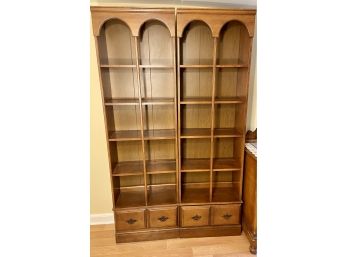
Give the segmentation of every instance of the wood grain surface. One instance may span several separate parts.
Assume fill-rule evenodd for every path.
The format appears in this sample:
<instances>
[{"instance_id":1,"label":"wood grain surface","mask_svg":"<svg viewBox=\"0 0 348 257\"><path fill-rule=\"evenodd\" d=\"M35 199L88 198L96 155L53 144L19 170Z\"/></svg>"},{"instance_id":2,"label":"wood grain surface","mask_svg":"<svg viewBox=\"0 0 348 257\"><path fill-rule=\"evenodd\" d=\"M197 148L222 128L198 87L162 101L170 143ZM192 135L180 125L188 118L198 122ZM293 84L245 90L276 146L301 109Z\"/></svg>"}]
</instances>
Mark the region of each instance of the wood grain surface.
<instances>
[{"instance_id":1,"label":"wood grain surface","mask_svg":"<svg viewBox=\"0 0 348 257\"><path fill-rule=\"evenodd\" d=\"M251 257L256 256L249 252L249 243L244 234L237 236L212 237L204 238L180 238L163 240L115 244L114 228L114 224L110 224L108 225L97 225L91 226L90 237L90 247L91 257L145 257L199 257Z\"/></svg>"}]
</instances>

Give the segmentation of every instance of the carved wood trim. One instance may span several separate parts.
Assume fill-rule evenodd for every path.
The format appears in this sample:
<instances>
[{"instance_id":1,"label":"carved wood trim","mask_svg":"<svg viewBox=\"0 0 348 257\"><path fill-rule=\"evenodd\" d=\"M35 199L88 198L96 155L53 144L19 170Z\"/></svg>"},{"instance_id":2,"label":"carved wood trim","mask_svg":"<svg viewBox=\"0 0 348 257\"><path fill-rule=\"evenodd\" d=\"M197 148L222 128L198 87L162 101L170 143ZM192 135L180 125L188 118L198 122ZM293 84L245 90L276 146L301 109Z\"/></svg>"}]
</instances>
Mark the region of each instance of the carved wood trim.
<instances>
[{"instance_id":1,"label":"carved wood trim","mask_svg":"<svg viewBox=\"0 0 348 257\"><path fill-rule=\"evenodd\" d=\"M255 142L257 139L257 127L254 131L248 130L246 134L245 140L247 141L245 142Z\"/></svg>"},{"instance_id":2,"label":"carved wood trim","mask_svg":"<svg viewBox=\"0 0 348 257\"><path fill-rule=\"evenodd\" d=\"M117 19L125 23L129 27L131 32L133 36L139 36L140 29L145 22L152 20L157 20L163 23L168 29L171 37L175 37L175 8L163 8L159 9L153 8L127 8L105 7L91 7L92 19L93 32L95 36L99 36L101 28L106 21L113 19Z\"/></svg>"}]
</instances>

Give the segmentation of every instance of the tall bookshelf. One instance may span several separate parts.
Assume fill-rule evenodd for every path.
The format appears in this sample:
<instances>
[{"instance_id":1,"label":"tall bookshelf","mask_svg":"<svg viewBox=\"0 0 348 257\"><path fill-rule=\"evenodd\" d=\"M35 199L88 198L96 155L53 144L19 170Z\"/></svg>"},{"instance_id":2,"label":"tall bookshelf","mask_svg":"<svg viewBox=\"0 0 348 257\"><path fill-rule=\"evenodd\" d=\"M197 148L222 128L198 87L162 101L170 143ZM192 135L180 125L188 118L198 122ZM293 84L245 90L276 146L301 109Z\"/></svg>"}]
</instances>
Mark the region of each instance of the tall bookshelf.
<instances>
[{"instance_id":1,"label":"tall bookshelf","mask_svg":"<svg viewBox=\"0 0 348 257\"><path fill-rule=\"evenodd\" d=\"M96 42L108 145L117 242L124 242L179 237L234 235L241 234L240 210L243 179L243 156L251 46L254 26L255 10L247 10L164 8L160 9L145 8L91 7L93 26Z\"/></svg>"}]
</instances>

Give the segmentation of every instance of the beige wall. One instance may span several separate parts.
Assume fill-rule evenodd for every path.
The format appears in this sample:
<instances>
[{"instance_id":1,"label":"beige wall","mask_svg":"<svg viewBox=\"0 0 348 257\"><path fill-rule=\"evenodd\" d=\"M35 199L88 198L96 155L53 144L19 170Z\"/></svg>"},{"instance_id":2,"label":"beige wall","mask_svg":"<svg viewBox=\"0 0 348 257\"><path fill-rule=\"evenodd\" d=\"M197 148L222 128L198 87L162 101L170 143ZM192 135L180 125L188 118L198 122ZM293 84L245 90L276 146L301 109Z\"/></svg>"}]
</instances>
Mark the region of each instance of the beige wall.
<instances>
[{"instance_id":1,"label":"beige wall","mask_svg":"<svg viewBox=\"0 0 348 257\"><path fill-rule=\"evenodd\" d=\"M99 82L99 78L97 64L94 38L91 30L90 45L90 99L91 103L90 120L90 145L91 149L90 154L90 180L90 213L93 214L108 213L112 212L112 201L110 181L107 150L105 129L104 124L104 120ZM253 53L250 83L249 97L248 112L247 129L252 129L253 131L256 127L256 71L255 67L256 55L256 50ZM255 43L253 48L256 49Z\"/></svg>"},{"instance_id":2,"label":"beige wall","mask_svg":"<svg viewBox=\"0 0 348 257\"><path fill-rule=\"evenodd\" d=\"M94 38L91 30L90 43L90 121L90 198L90 213L92 214L107 213L112 212L112 201L110 179L109 172L107 148L103 114L101 93L100 89L95 46Z\"/></svg>"}]
</instances>

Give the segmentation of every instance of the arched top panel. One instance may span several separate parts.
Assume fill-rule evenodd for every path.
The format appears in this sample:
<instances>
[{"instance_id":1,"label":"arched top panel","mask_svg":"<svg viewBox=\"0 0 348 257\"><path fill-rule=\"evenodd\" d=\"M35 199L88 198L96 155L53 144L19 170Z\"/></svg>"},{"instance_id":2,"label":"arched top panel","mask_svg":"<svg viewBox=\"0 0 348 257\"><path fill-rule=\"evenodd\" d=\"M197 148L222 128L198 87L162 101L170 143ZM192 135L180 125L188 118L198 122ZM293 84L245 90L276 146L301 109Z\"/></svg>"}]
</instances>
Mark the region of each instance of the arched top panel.
<instances>
[{"instance_id":1,"label":"arched top panel","mask_svg":"<svg viewBox=\"0 0 348 257\"><path fill-rule=\"evenodd\" d=\"M162 65L169 66L173 65L173 56L174 51L173 46L173 40L170 34L170 32L166 24L159 20L155 19L152 19L147 21L142 24L139 31L140 53L140 59L142 65Z\"/></svg>"},{"instance_id":2,"label":"arched top panel","mask_svg":"<svg viewBox=\"0 0 348 257\"><path fill-rule=\"evenodd\" d=\"M130 29L133 36L139 36L140 29L142 25L146 22L150 20L158 20L162 22L168 29L170 33L171 37L175 37L175 13L174 8L160 9L150 9L144 8L140 9L132 8L125 8L103 7L91 7L94 36L99 36L101 28L105 22L111 19L118 19L124 21Z\"/></svg>"},{"instance_id":3,"label":"arched top panel","mask_svg":"<svg viewBox=\"0 0 348 257\"><path fill-rule=\"evenodd\" d=\"M175 31L173 36L171 33L170 28L169 28L167 23L161 19L155 17L147 20L144 20L142 24L141 23L138 29L137 34L139 36L141 36L141 30L148 24L153 23L157 23L162 25L166 30L171 37L175 37Z\"/></svg>"},{"instance_id":4,"label":"arched top panel","mask_svg":"<svg viewBox=\"0 0 348 257\"><path fill-rule=\"evenodd\" d=\"M241 31L241 33L247 33L250 37L250 33L246 25L241 21L237 19L233 19L233 20L226 21L221 27L219 32L219 36L221 36L221 32L222 33L224 28L232 24L234 24L240 27Z\"/></svg>"},{"instance_id":5,"label":"arched top panel","mask_svg":"<svg viewBox=\"0 0 348 257\"><path fill-rule=\"evenodd\" d=\"M213 52L214 42L211 29L204 21L198 20L193 20L186 25L182 34L182 40L180 41L181 63L179 64L186 65L213 65Z\"/></svg>"},{"instance_id":6,"label":"arched top panel","mask_svg":"<svg viewBox=\"0 0 348 257\"><path fill-rule=\"evenodd\" d=\"M99 56L101 64L112 64L129 65L133 64L134 55L135 49L131 31L128 25L124 21L117 19L112 18L105 22L100 30L100 34L97 39L98 41L99 52Z\"/></svg>"},{"instance_id":7,"label":"arched top panel","mask_svg":"<svg viewBox=\"0 0 348 257\"><path fill-rule=\"evenodd\" d=\"M177 11L177 36L182 38L184 30L186 26L190 21L197 20L201 20L205 22L210 28L212 32L212 37L219 37L220 31L225 24L232 20L236 20L244 24L248 31L249 37L253 37L254 33L255 11L253 10L228 10L206 9L180 9L180 7Z\"/></svg>"},{"instance_id":8,"label":"arched top panel","mask_svg":"<svg viewBox=\"0 0 348 257\"><path fill-rule=\"evenodd\" d=\"M211 37L212 35L212 29L207 22L201 19L193 19L195 20L190 20L186 21L186 22L183 26L182 32L181 33L181 37L184 36L184 35L188 28L190 24L197 23L199 23L208 28L210 32Z\"/></svg>"},{"instance_id":9,"label":"arched top panel","mask_svg":"<svg viewBox=\"0 0 348 257\"><path fill-rule=\"evenodd\" d=\"M102 34L102 30L101 32L103 25L105 28L109 25L107 24L116 23L122 24L121 25L125 28L127 28L131 33L131 29L125 21L121 19L112 17L104 21L101 25L99 29L99 35Z\"/></svg>"},{"instance_id":10,"label":"arched top panel","mask_svg":"<svg viewBox=\"0 0 348 257\"><path fill-rule=\"evenodd\" d=\"M221 28L219 35L218 41L217 64L228 65L233 64L238 65L247 66L249 62L251 37L249 37L249 33L247 29L243 23L237 20L233 20L225 23Z\"/></svg>"}]
</instances>

